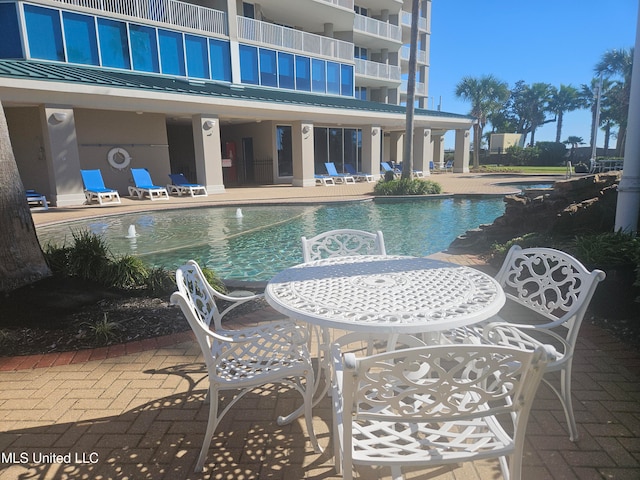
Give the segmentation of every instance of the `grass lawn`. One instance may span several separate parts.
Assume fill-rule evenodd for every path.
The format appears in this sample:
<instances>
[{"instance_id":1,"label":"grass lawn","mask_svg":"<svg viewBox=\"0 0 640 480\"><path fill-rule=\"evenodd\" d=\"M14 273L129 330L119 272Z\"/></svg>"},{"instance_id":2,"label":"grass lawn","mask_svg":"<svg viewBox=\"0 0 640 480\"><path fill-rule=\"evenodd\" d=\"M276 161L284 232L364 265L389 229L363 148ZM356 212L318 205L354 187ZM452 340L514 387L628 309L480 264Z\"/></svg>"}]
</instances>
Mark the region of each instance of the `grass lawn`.
<instances>
[{"instance_id":1,"label":"grass lawn","mask_svg":"<svg viewBox=\"0 0 640 480\"><path fill-rule=\"evenodd\" d=\"M509 166L487 165L483 165L476 171L489 173L493 172L498 173L506 173L504 172L513 173L538 174L562 174L566 173L566 166ZM471 170L475 171L477 170L473 169Z\"/></svg>"}]
</instances>

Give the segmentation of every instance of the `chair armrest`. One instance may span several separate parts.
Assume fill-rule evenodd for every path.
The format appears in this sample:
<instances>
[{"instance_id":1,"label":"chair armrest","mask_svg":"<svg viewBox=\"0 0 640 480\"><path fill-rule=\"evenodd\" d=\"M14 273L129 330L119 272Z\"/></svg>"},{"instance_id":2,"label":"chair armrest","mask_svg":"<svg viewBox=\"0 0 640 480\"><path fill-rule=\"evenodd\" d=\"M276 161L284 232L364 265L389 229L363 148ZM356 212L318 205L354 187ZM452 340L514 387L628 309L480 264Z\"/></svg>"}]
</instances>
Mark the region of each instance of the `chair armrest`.
<instances>
[{"instance_id":1,"label":"chair armrest","mask_svg":"<svg viewBox=\"0 0 640 480\"><path fill-rule=\"evenodd\" d=\"M231 302L232 304L220 312L220 320L222 320L227 313L233 309L247 302L260 299L264 297L264 294L259 294L248 296L238 297L234 297L223 294L214 290L211 290L211 293L216 297L227 302Z\"/></svg>"},{"instance_id":2,"label":"chair armrest","mask_svg":"<svg viewBox=\"0 0 640 480\"><path fill-rule=\"evenodd\" d=\"M540 326L526 325L516 325L504 322L494 322L486 325L483 329L482 336L484 342L513 347L529 351L534 350L540 346L544 347L551 361L557 360L563 357L565 353L571 350L570 344L561 336L552 330L546 329L534 328ZM556 347L550 343L546 343L525 333L526 330L533 331L546 335L563 347L561 352Z\"/></svg>"},{"instance_id":3,"label":"chair armrest","mask_svg":"<svg viewBox=\"0 0 640 480\"><path fill-rule=\"evenodd\" d=\"M234 330L223 329L219 331L229 338L230 338L232 343L243 343L255 341L258 338L289 337L288 342L296 346L307 344L309 337L309 333L308 329L290 321L280 321L278 322L269 322L257 325L258 326Z\"/></svg>"}]
</instances>

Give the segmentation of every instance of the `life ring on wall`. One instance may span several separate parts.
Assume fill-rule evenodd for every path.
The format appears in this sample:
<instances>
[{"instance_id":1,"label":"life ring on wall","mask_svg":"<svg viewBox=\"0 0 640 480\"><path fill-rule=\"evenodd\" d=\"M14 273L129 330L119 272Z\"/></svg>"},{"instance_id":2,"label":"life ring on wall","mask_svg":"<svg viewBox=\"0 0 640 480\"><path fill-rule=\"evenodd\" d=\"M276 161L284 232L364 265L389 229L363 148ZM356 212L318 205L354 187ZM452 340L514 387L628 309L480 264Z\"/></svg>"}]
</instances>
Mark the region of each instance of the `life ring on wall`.
<instances>
[{"instance_id":1,"label":"life ring on wall","mask_svg":"<svg viewBox=\"0 0 640 480\"><path fill-rule=\"evenodd\" d=\"M109 163L112 167L120 170L124 169L128 167L131 161L131 156L124 148L116 147L108 151L107 158Z\"/></svg>"}]
</instances>

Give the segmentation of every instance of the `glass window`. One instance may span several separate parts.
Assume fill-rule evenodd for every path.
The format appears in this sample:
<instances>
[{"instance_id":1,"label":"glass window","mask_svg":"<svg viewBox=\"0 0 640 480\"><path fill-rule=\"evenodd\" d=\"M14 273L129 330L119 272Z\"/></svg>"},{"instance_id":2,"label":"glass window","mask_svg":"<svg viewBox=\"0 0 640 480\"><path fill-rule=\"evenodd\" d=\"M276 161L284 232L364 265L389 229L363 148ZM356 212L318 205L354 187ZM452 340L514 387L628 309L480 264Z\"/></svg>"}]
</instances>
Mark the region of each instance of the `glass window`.
<instances>
[{"instance_id":1,"label":"glass window","mask_svg":"<svg viewBox=\"0 0 640 480\"><path fill-rule=\"evenodd\" d=\"M293 175L293 164L292 141L292 128L289 126L277 126L276 134L276 138L278 154L278 176L280 177Z\"/></svg>"},{"instance_id":2,"label":"glass window","mask_svg":"<svg viewBox=\"0 0 640 480\"><path fill-rule=\"evenodd\" d=\"M67 60L74 63L94 65L99 65L99 61L94 17L68 12L63 12L63 23L65 36L67 56Z\"/></svg>"},{"instance_id":3,"label":"glass window","mask_svg":"<svg viewBox=\"0 0 640 480\"><path fill-rule=\"evenodd\" d=\"M99 42L103 66L117 68L130 69L129 52L127 38L126 25L122 22L99 18L98 23Z\"/></svg>"},{"instance_id":4,"label":"glass window","mask_svg":"<svg viewBox=\"0 0 640 480\"><path fill-rule=\"evenodd\" d=\"M186 76L184 57L184 51L182 34L176 32L164 30L159 30L158 33L162 73L182 76Z\"/></svg>"},{"instance_id":5,"label":"glass window","mask_svg":"<svg viewBox=\"0 0 640 480\"><path fill-rule=\"evenodd\" d=\"M249 18L254 19L255 17L255 8L254 4L245 2L243 2L243 16Z\"/></svg>"},{"instance_id":6,"label":"glass window","mask_svg":"<svg viewBox=\"0 0 640 480\"><path fill-rule=\"evenodd\" d=\"M301 56L295 56L296 90L311 91L310 72L310 58Z\"/></svg>"},{"instance_id":7,"label":"glass window","mask_svg":"<svg viewBox=\"0 0 640 480\"><path fill-rule=\"evenodd\" d=\"M327 62L326 66L327 70L327 93L338 95L340 95L340 86L341 88L340 79L340 64L333 62Z\"/></svg>"},{"instance_id":8,"label":"glass window","mask_svg":"<svg viewBox=\"0 0 640 480\"><path fill-rule=\"evenodd\" d=\"M261 48L259 53L260 57L260 85L277 87L277 74L276 51L264 49Z\"/></svg>"},{"instance_id":9,"label":"glass window","mask_svg":"<svg viewBox=\"0 0 640 480\"><path fill-rule=\"evenodd\" d=\"M16 8L16 4L0 3L0 30L4 38L0 43L0 58L25 58L22 49L20 31L18 25L18 18Z\"/></svg>"},{"instance_id":10,"label":"glass window","mask_svg":"<svg viewBox=\"0 0 640 480\"><path fill-rule=\"evenodd\" d=\"M339 173L344 171L343 146L343 139L342 137L343 129L339 128L330 128L329 131L329 161L334 163Z\"/></svg>"},{"instance_id":11,"label":"glass window","mask_svg":"<svg viewBox=\"0 0 640 480\"><path fill-rule=\"evenodd\" d=\"M134 70L159 73L160 70L159 65L157 40L155 28L134 24L130 24L129 29L131 48L131 53Z\"/></svg>"},{"instance_id":12,"label":"glass window","mask_svg":"<svg viewBox=\"0 0 640 480\"><path fill-rule=\"evenodd\" d=\"M25 18L30 56L32 58L60 61L65 61L59 11L30 5L24 5Z\"/></svg>"},{"instance_id":13,"label":"glass window","mask_svg":"<svg viewBox=\"0 0 640 480\"><path fill-rule=\"evenodd\" d=\"M278 52L278 65L279 83L279 87L282 88L295 89L294 63L294 55L282 52Z\"/></svg>"},{"instance_id":14,"label":"glass window","mask_svg":"<svg viewBox=\"0 0 640 480\"><path fill-rule=\"evenodd\" d=\"M353 97L354 95L354 69L352 65L341 65L341 95Z\"/></svg>"},{"instance_id":15,"label":"glass window","mask_svg":"<svg viewBox=\"0 0 640 480\"><path fill-rule=\"evenodd\" d=\"M314 59L312 61L312 91L315 92L322 93L326 92L326 73L325 66L326 62L322 60Z\"/></svg>"},{"instance_id":16,"label":"glass window","mask_svg":"<svg viewBox=\"0 0 640 480\"><path fill-rule=\"evenodd\" d=\"M326 174L327 172L324 163L329 162L328 147L328 129L321 127L314 127L314 170L315 174Z\"/></svg>"},{"instance_id":17,"label":"glass window","mask_svg":"<svg viewBox=\"0 0 640 480\"><path fill-rule=\"evenodd\" d=\"M185 41L187 64L187 69L189 77L204 78L210 78L209 73L209 66L207 46L207 38L190 35L185 35Z\"/></svg>"},{"instance_id":18,"label":"glass window","mask_svg":"<svg viewBox=\"0 0 640 480\"><path fill-rule=\"evenodd\" d=\"M344 129L344 160L345 164L351 164L356 171L362 171L361 167L361 163L359 160L358 135L358 130L354 129Z\"/></svg>"},{"instance_id":19,"label":"glass window","mask_svg":"<svg viewBox=\"0 0 640 480\"><path fill-rule=\"evenodd\" d=\"M354 58L358 59L367 60L367 58L368 50L365 48L354 46Z\"/></svg>"},{"instance_id":20,"label":"glass window","mask_svg":"<svg viewBox=\"0 0 640 480\"><path fill-rule=\"evenodd\" d=\"M259 83L258 70L258 55L257 48L246 45L240 45L240 57L241 79L242 83L257 84Z\"/></svg>"},{"instance_id":21,"label":"glass window","mask_svg":"<svg viewBox=\"0 0 640 480\"><path fill-rule=\"evenodd\" d=\"M209 49L211 65L211 78L215 80L231 81L231 68L229 43L224 41L209 39Z\"/></svg>"}]
</instances>

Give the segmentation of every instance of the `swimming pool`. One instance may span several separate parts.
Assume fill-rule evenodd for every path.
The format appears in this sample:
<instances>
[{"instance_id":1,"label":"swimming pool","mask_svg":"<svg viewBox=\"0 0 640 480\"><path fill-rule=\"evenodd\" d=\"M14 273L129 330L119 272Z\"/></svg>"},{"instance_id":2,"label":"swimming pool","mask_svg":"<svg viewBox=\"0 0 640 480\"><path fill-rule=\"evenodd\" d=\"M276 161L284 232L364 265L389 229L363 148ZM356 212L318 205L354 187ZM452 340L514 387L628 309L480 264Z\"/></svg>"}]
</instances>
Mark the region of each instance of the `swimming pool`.
<instances>
[{"instance_id":1,"label":"swimming pool","mask_svg":"<svg viewBox=\"0 0 640 480\"><path fill-rule=\"evenodd\" d=\"M157 211L96 218L36 228L41 245L71 243L73 231L87 230L103 236L114 254L136 254L151 265L174 269L191 258L211 268L222 278L249 281L265 281L283 269L302 262L300 239L303 235L310 237L327 230L342 228L354 228L370 231L381 230L384 234L387 253L422 256L445 250L457 236L484 223L490 223L505 212L503 198L446 198L394 203L361 202L307 206L243 206L239 217L236 207L212 207ZM127 239L132 225L138 235Z\"/></svg>"}]
</instances>

